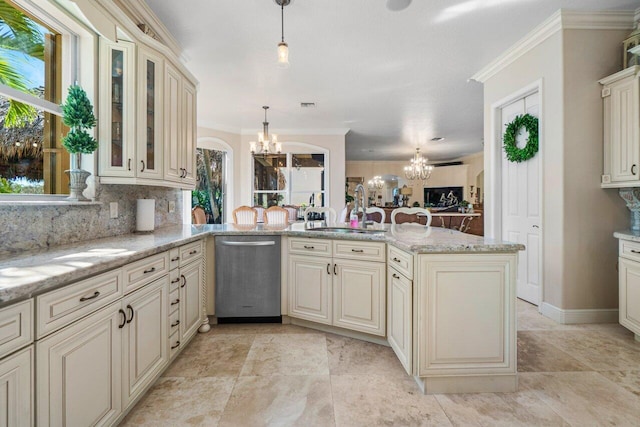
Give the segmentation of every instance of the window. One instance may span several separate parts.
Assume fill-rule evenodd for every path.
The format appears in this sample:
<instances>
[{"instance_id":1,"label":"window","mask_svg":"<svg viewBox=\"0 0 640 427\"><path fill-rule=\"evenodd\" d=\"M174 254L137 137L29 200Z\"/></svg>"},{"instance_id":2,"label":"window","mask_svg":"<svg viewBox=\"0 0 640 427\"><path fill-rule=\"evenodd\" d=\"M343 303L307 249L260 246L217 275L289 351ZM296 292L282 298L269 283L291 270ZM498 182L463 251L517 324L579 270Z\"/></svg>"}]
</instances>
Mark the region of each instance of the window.
<instances>
[{"instance_id":1,"label":"window","mask_svg":"<svg viewBox=\"0 0 640 427\"><path fill-rule=\"evenodd\" d=\"M261 156L261 155L254 156L254 177L253 196L254 206L262 206L266 207L288 205L325 206L325 154L285 154Z\"/></svg>"},{"instance_id":2,"label":"window","mask_svg":"<svg viewBox=\"0 0 640 427\"><path fill-rule=\"evenodd\" d=\"M60 138L63 131L59 105L62 101L61 66L62 35L9 2L0 0L0 193L59 194L68 193L68 179L63 171L69 168L69 155L62 147Z\"/></svg>"}]
</instances>

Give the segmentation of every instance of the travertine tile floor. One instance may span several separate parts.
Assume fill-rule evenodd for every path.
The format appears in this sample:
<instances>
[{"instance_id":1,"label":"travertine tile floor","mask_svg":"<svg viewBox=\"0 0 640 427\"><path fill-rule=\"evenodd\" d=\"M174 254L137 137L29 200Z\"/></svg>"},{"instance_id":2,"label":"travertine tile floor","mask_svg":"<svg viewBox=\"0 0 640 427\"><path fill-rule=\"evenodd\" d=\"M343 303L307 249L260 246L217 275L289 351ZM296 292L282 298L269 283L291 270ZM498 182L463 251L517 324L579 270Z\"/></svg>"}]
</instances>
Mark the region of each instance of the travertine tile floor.
<instances>
[{"instance_id":1,"label":"travertine tile floor","mask_svg":"<svg viewBox=\"0 0 640 427\"><path fill-rule=\"evenodd\" d=\"M640 426L640 342L634 341L632 334L617 324L589 325L560 325L538 314L535 306L518 301L518 361L520 386L518 393L422 396L413 380L407 376L390 348L290 325L218 325L207 334L199 334L121 424L131 426L289 426L412 426L433 425L514 426L518 425L581 426Z\"/></svg>"}]
</instances>

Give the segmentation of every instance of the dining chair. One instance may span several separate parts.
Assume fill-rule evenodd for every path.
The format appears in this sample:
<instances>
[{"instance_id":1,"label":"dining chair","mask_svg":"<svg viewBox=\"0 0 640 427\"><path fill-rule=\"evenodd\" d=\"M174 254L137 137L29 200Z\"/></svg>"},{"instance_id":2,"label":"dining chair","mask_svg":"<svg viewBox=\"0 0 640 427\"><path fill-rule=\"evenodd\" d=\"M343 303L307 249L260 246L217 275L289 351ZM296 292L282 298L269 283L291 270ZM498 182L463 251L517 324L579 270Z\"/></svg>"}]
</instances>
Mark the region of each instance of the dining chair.
<instances>
[{"instance_id":1,"label":"dining chair","mask_svg":"<svg viewBox=\"0 0 640 427\"><path fill-rule=\"evenodd\" d=\"M276 206L272 206L264 211L264 225L288 224L289 214L287 210L281 207Z\"/></svg>"},{"instance_id":2,"label":"dining chair","mask_svg":"<svg viewBox=\"0 0 640 427\"><path fill-rule=\"evenodd\" d=\"M257 205L258 206L253 206L253 209L256 210L257 214L257 222L259 223L263 223L264 221L264 215L265 209L263 206Z\"/></svg>"},{"instance_id":3,"label":"dining chair","mask_svg":"<svg viewBox=\"0 0 640 427\"><path fill-rule=\"evenodd\" d=\"M255 225L257 222L257 212L254 208L247 206L241 206L237 208L232 212L233 219L235 224L244 225Z\"/></svg>"},{"instance_id":4,"label":"dining chair","mask_svg":"<svg viewBox=\"0 0 640 427\"><path fill-rule=\"evenodd\" d=\"M378 223L379 224L385 224L386 214L384 210L378 207L367 207L365 210L366 216L367 214L367 219L372 218L369 220L371 220ZM375 221L370 215L376 215L376 214L380 216L380 220L379 221Z\"/></svg>"},{"instance_id":5,"label":"dining chair","mask_svg":"<svg viewBox=\"0 0 640 427\"><path fill-rule=\"evenodd\" d=\"M336 211L332 208L328 207L310 207L305 210L304 215L305 226L309 220L309 213L317 213L324 214L327 225L331 224L335 224L337 217Z\"/></svg>"},{"instance_id":6,"label":"dining chair","mask_svg":"<svg viewBox=\"0 0 640 427\"><path fill-rule=\"evenodd\" d=\"M206 215L205 210L200 206L194 206L191 212L192 222L192 224L198 225L203 224L207 224Z\"/></svg>"},{"instance_id":7,"label":"dining chair","mask_svg":"<svg viewBox=\"0 0 640 427\"><path fill-rule=\"evenodd\" d=\"M296 206L290 205L286 205L282 207L286 210L287 210L289 217L289 222L294 222L297 220L298 216L298 207Z\"/></svg>"},{"instance_id":8,"label":"dining chair","mask_svg":"<svg viewBox=\"0 0 640 427\"><path fill-rule=\"evenodd\" d=\"M431 213L428 209L422 208L410 208L403 207L394 209L391 215L391 224L397 224L409 222L421 223L419 216L426 217L426 226L429 227L431 223L432 219ZM397 222L396 217L398 214L402 214L400 218L401 220Z\"/></svg>"},{"instance_id":9,"label":"dining chair","mask_svg":"<svg viewBox=\"0 0 640 427\"><path fill-rule=\"evenodd\" d=\"M345 223L347 222L347 218L349 205L345 205L345 206L340 213L339 220L340 223Z\"/></svg>"}]
</instances>

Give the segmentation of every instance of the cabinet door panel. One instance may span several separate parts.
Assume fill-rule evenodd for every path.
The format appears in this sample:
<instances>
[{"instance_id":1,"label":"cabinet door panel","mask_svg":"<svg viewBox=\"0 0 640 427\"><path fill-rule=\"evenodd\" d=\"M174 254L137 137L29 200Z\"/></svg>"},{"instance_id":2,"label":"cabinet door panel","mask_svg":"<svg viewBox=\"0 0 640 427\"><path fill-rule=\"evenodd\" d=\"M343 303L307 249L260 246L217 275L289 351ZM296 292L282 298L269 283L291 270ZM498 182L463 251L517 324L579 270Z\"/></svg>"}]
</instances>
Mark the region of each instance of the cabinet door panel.
<instances>
[{"instance_id":1,"label":"cabinet door panel","mask_svg":"<svg viewBox=\"0 0 640 427\"><path fill-rule=\"evenodd\" d=\"M118 302L36 343L38 381L37 396L38 408L37 417L39 426L68 426L111 425L121 412L121 331L118 327L122 320Z\"/></svg>"},{"instance_id":2,"label":"cabinet door panel","mask_svg":"<svg viewBox=\"0 0 640 427\"><path fill-rule=\"evenodd\" d=\"M337 274L334 278L333 317L333 325L376 335L384 336L386 332L385 323L385 264L375 262L336 260L335 261Z\"/></svg>"},{"instance_id":3,"label":"cabinet door panel","mask_svg":"<svg viewBox=\"0 0 640 427\"><path fill-rule=\"evenodd\" d=\"M168 320L167 307L169 280L167 275L124 299L121 306L131 320L123 329L124 333L123 346L123 407L137 397L165 366L168 360L167 341L167 324Z\"/></svg>"},{"instance_id":4,"label":"cabinet door panel","mask_svg":"<svg viewBox=\"0 0 640 427\"><path fill-rule=\"evenodd\" d=\"M638 335L640 335L640 263L620 258L619 263L620 268L619 273L619 323Z\"/></svg>"},{"instance_id":5,"label":"cabinet door panel","mask_svg":"<svg viewBox=\"0 0 640 427\"><path fill-rule=\"evenodd\" d=\"M396 354L408 374L412 375L413 330L412 326L413 318L413 303L412 292L413 282L389 266L387 280L388 286L387 311L388 309L387 322L387 332L388 342Z\"/></svg>"},{"instance_id":6,"label":"cabinet door panel","mask_svg":"<svg viewBox=\"0 0 640 427\"><path fill-rule=\"evenodd\" d=\"M186 189L195 185L196 167L196 88L187 81L183 80L182 103L183 115L182 124L182 167L186 170L183 180Z\"/></svg>"},{"instance_id":7,"label":"cabinet door panel","mask_svg":"<svg viewBox=\"0 0 640 427\"><path fill-rule=\"evenodd\" d=\"M289 255L289 316L295 317L330 325L332 320L330 304L331 300L332 267L331 258L326 258L303 256Z\"/></svg>"},{"instance_id":8,"label":"cabinet door panel","mask_svg":"<svg viewBox=\"0 0 640 427\"><path fill-rule=\"evenodd\" d=\"M33 360L34 356L33 345L26 349L6 358L0 362L0 427L27 427L33 425L34 410L33 401L34 389Z\"/></svg>"},{"instance_id":9,"label":"cabinet door panel","mask_svg":"<svg viewBox=\"0 0 640 427\"><path fill-rule=\"evenodd\" d=\"M162 98L164 79L164 61L161 56L155 54L145 48L139 47L138 54L138 122L136 174L139 177L158 179L163 179L163 132L162 113L163 107Z\"/></svg>"},{"instance_id":10,"label":"cabinet door panel","mask_svg":"<svg viewBox=\"0 0 640 427\"><path fill-rule=\"evenodd\" d=\"M182 170L181 162L182 132L182 123L180 115L181 89L181 77L177 70L168 64L165 65L164 100L164 121L165 125L164 130L164 179L170 181L181 182Z\"/></svg>"},{"instance_id":11,"label":"cabinet door panel","mask_svg":"<svg viewBox=\"0 0 640 427\"><path fill-rule=\"evenodd\" d=\"M631 181L637 181L640 176L638 169L640 165L639 137L638 132L639 122L638 113L638 84L633 76L611 86L611 136L611 178L612 182Z\"/></svg>"},{"instance_id":12,"label":"cabinet door panel","mask_svg":"<svg viewBox=\"0 0 640 427\"><path fill-rule=\"evenodd\" d=\"M200 296L201 290L202 268L202 261L200 260L190 264L185 267L181 267L180 272L182 281L180 291L180 311L181 321L180 323L182 342L185 343L196 333L201 323L202 317Z\"/></svg>"}]
</instances>

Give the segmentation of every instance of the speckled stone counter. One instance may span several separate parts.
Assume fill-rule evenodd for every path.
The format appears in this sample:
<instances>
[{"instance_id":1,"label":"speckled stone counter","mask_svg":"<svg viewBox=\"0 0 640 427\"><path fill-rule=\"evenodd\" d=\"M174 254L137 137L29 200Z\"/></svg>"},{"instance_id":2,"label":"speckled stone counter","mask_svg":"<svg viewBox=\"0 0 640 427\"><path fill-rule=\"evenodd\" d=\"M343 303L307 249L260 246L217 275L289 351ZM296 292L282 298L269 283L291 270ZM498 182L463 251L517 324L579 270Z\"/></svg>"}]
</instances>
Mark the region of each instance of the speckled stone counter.
<instances>
[{"instance_id":1,"label":"speckled stone counter","mask_svg":"<svg viewBox=\"0 0 640 427\"><path fill-rule=\"evenodd\" d=\"M640 233L631 231L632 230L623 230L625 231L614 232L614 237L620 239L633 241L638 242L640 242Z\"/></svg>"},{"instance_id":2,"label":"speckled stone counter","mask_svg":"<svg viewBox=\"0 0 640 427\"><path fill-rule=\"evenodd\" d=\"M230 224L221 225L183 226L161 228L150 234L129 234L55 247L46 251L28 252L9 258L0 259L0 306L46 292L66 284L112 269L117 268L134 261L210 235L244 235L259 234L317 238L380 241L414 253L464 253L483 252L504 253L515 252L525 249L523 245L496 241L447 229L432 227L428 228L415 224L387 225L376 232L347 234L339 231L305 230L303 224L295 224L285 227L271 227L260 225L256 227L237 226Z\"/></svg>"}]
</instances>

